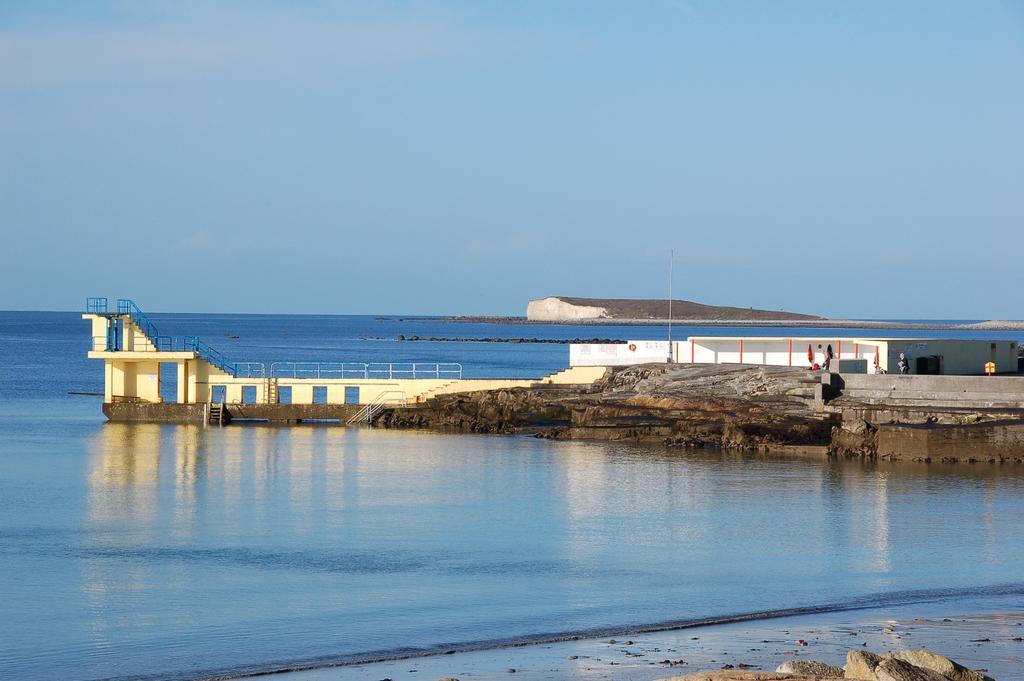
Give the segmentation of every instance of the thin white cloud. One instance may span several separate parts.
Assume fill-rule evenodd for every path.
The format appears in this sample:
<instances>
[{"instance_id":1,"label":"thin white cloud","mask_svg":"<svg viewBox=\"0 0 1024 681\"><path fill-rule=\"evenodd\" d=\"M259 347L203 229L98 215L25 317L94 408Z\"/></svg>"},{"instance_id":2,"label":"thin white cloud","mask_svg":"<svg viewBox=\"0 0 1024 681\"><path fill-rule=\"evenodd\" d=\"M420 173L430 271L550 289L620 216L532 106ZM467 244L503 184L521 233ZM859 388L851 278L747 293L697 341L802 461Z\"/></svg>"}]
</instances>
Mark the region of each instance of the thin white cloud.
<instances>
[{"instance_id":1,"label":"thin white cloud","mask_svg":"<svg viewBox=\"0 0 1024 681\"><path fill-rule=\"evenodd\" d=\"M382 12L356 11L344 5L319 10L243 5L216 5L214 9L193 3L162 5L163 10L142 16L127 13L117 21L0 29L0 84L40 85L144 81L152 79L229 76L305 78L337 73L368 76L433 60L474 57L506 49L528 48L536 36L477 24L450 12L409 9Z\"/></svg>"}]
</instances>

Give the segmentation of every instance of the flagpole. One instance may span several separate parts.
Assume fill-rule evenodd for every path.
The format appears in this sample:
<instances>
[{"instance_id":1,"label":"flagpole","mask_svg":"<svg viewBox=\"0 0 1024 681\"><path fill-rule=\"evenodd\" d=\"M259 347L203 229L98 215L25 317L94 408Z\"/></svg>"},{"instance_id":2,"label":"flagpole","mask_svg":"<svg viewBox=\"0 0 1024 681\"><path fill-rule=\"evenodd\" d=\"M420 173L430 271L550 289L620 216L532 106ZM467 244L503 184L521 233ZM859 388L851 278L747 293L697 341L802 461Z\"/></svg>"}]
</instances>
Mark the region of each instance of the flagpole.
<instances>
[{"instance_id":1,"label":"flagpole","mask_svg":"<svg viewBox=\"0 0 1024 681\"><path fill-rule=\"evenodd\" d=\"M669 275L668 290L668 346L669 350L668 359L670 363L674 360L672 344L672 323L673 287L672 289L673 281L674 249L670 249Z\"/></svg>"}]
</instances>

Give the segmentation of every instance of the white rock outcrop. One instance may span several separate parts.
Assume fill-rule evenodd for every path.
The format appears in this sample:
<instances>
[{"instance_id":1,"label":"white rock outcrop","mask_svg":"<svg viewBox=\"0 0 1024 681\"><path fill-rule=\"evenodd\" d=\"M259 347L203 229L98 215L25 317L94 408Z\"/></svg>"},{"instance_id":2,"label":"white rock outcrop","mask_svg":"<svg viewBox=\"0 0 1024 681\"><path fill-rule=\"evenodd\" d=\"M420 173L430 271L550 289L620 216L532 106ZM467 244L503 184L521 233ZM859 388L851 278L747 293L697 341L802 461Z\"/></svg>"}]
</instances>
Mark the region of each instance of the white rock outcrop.
<instances>
[{"instance_id":1,"label":"white rock outcrop","mask_svg":"<svg viewBox=\"0 0 1024 681\"><path fill-rule=\"evenodd\" d=\"M596 307L576 305L567 302L557 297L548 297L542 299L529 301L527 309L527 319L531 321L571 321L606 318L607 310L602 307Z\"/></svg>"}]
</instances>

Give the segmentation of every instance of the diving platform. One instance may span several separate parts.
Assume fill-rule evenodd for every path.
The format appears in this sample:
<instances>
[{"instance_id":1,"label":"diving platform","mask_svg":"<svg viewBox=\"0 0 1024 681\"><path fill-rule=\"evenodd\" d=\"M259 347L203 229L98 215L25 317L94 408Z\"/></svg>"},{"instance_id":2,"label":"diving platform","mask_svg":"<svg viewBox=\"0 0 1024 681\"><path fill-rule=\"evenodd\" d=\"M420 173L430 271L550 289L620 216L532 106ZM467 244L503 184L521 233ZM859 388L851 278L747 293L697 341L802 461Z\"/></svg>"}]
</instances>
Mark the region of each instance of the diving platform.
<instances>
[{"instance_id":1,"label":"diving platform","mask_svg":"<svg viewBox=\"0 0 1024 681\"><path fill-rule=\"evenodd\" d=\"M131 299L117 299L112 306L106 297L87 298L84 319L91 323L91 341L88 358L104 361L104 413L110 420L123 421L226 423L233 421L260 421L287 423L332 421L347 424L370 422L382 408L421 405L436 395L546 385L592 384L605 376L605 367L572 367L539 379L465 379L461 363L271 362L236 362L195 336L162 335L153 322ZM160 367L171 363L176 368L176 393L174 402L162 398Z\"/></svg>"}]
</instances>

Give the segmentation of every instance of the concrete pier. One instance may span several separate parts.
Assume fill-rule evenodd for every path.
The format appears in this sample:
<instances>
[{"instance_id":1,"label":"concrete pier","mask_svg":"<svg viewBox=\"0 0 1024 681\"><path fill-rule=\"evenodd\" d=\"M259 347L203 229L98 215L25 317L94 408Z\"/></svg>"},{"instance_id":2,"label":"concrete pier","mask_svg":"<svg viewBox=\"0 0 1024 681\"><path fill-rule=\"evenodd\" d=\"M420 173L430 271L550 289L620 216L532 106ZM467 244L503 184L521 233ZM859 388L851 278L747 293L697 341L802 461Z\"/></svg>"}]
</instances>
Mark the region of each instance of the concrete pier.
<instances>
[{"instance_id":1,"label":"concrete pier","mask_svg":"<svg viewBox=\"0 0 1024 681\"><path fill-rule=\"evenodd\" d=\"M203 422L212 412L223 414L218 423L247 420L289 423L316 421L355 422L362 411L369 421L376 411L386 406L419 405L438 395L551 385L590 384L604 376L604 367L573 367L539 379L473 379L464 377L460 363L276 362L268 365L258 362L235 362L194 336L169 336L160 334L153 323L132 300L120 299L112 307L106 298L89 298L83 318L91 323L92 341L88 357L104 361L104 413L114 421ZM172 403L161 396L161 364L175 365L176 398Z\"/></svg>"}]
</instances>

